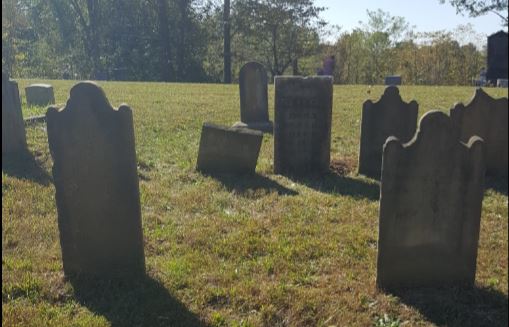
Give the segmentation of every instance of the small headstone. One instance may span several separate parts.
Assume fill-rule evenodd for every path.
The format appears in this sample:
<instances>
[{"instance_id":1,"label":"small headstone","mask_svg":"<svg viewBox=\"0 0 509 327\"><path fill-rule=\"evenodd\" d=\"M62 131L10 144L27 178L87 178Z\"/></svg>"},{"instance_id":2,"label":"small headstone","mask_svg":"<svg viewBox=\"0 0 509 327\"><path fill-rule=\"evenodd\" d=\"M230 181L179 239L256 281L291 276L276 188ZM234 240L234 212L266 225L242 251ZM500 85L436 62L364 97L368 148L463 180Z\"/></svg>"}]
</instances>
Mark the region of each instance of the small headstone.
<instances>
[{"instance_id":1,"label":"small headstone","mask_svg":"<svg viewBox=\"0 0 509 327\"><path fill-rule=\"evenodd\" d=\"M400 85L402 84L402 80L401 76L397 75L393 76L387 76L385 79L385 85L391 86L392 85Z\"/></svg>"},{"instance_id":2,"label":"small headstone","mask_svg":"<svg viewBox=\"0 0 509 327\"><path fill-rule=\"evenodd\" d=\"M26 133L23 118L17 82L9 79L9 77L2 71L2 155L13 154L21 154L27 151Z\"/></svg>"},{"instance_id":3,"label":"small headstone","mask_svg":"<svg viewBox=\"0 0 509 327\"><path fill-rule=\"evenodd\" d=\"M358 173L374 178L379 179L381 174L382 154L383 146L388 137L394 136L406 143L414 136L417 124L418 112L418 104L414 101L407 103L403 101L396 86L390 86L386 88L384 93L379 101L374 103L370 100L364 102L362 111L361 132Z\"/></svg>"},{"instance_id":4,"label":"small headstone","mask_svg":"<svg viewBox=\"0 0 509 327\"><path fill-rule=\"evenodd\" d=\"M26 99L28 105L45 106L49 104L54 104L55 102L53 87L48 84L32 84L25 88Z\"/></svg>"},{"instance_id":5,"label":"small headstone","mask_svg":"<svg viewBox=\"0 0 509 327\"><path fill-rule=\"evenodd\" d=\"M104 277L132 276L145 274L145 267L139 191L132 112L128 106L122 104L117 110L110 105L103 90L94 82L80 82L72 88L66 106L62 108L50 107L47 112L47 128L49 145L54 164L53 170L64 271L66 275L88 275Z\"/></svg>"},{"instance_id":6,"label":"small headstone","mask_svg":"<svg viewBox=\"0 0 509 327\"><path fill-rule=\"evenodd\" d=\"M267 73L263 65L256 62L249 62L242 67L240 71L239 82L240 96L241 122L234 125L234 127L239 127L259 130L272 133L273 129L273 125L271 121L269 121L268 106L268 84Z\"/></svg>"},{"instance_id":7,"label":"small headstone","mask_svg":"<svg viewBox=\"0 0 509 327\"><path fill-rule=\"evenodd\" d=\"M263 136L262 132L248 129L222 127L209 123L204 123L202 129L201 137L197 162L197 170L206 173L224 173L247 174L254 174L256 167Z\"/></svg>"},{"instance_id":8,"label":"small headstone","mask_svg":"<svg viewBox=\"0 0 509 327\"><path fill-rule=\"evenodd\" d=\"M275 117L274 140L274 169L276 174L301 174L323 172L328 171L330 163L331 129L333 89L333 78L329 76L310 77L276 76L275 81Z\"/></svg>"},{"instance_id":9,"label":"small headstone","mask_svg":"<svg viewBox=\"0 0 509 327\"><path fill-rule=\"evenodd\" d=\"M450 115L454 126L459 132L461 142L467 142L474 135L481 137L485 142L486 167L488 175L497 176L508 176L508 148L509 144L508 139L508 121L509 115L508 102L508 98L504 98L494 99L487 94L479 87L469 104L465 105L460 103L455 105L450 111Z\"/></svg>"},{"instance_id":10,"label":"small headstone","mask_svg":"<svg viewBox=\"0 0 509 327\"><path fill-rule=\"evenodd\" d=\"M379 288L391 291L400 288L411 287L472 286L475 279L477 253L484 182L484 171L483 140L476 136L471 138L468 144L460 143L449 116L439 111L427 112L422 118L416 136L411 142L404 144L394 137L388 139L384 147L381 186L377 273L377 284Z\"/></svg>"},{"instance_id":11,"label":"small headstone","mask_svg":"<svg viewBox=\"0 0 509 327\"><path fill-rule=\"evenodd\" d=\"M497 87L508 88L509 86L509 79L497 79Z\"/></svg>"}]
</instances>

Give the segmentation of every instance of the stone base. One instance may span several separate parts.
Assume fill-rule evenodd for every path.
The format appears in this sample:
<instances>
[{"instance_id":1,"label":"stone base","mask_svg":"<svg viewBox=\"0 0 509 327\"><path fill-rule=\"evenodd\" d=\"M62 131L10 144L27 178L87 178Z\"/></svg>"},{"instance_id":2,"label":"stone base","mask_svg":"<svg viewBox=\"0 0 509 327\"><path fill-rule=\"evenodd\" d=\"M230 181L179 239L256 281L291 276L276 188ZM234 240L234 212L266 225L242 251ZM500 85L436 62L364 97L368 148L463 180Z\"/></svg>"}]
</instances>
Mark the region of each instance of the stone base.
<instances>
[{"instance_id":1,"label":"stone base","mask_svg":"<svg viewBox=\"0 0 509 327\"><path fill-rule=\"evenodd\" d=\"M267 122L257 122L247 123L241 122L237 122L231 127L234 128L249 129L261 131L263 132L272 134L274 126L273 127L273 122L269 121Z\"/></svg>"}]
</instances>

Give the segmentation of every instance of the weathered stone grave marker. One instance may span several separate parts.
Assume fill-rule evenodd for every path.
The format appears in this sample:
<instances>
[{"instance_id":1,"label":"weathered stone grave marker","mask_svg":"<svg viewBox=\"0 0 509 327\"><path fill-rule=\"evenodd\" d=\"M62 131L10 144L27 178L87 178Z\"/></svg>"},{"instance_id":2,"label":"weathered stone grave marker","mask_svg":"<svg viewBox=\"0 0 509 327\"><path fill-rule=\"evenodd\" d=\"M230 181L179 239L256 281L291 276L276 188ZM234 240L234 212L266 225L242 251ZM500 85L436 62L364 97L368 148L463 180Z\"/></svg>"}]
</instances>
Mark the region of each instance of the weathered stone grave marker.
<instances>
[{"instance_id":1,"label":"weathered stone grave marker","mask_svg":"<svg viewBox=\"0 0 509 327\"><path fill-rule=\"evenodd\" d=\"M208 123L203 124L197 163L197 170L207 173L226 173L249 174L254 174L256 167L263 136L262 132L249 129L237 128L227 128Z\"/></svg>"},{"instance_id":2,"label":"weathered stone grave marker","mask_svg":"<svg viewBox=\"0 0 509 327\"><path fill-rule=\"evenodd\" d=\"M27 104L30 105L44 106L50 104L54 104L55 102L53 87L48 84L32 84L25 88Z\"/></svg>"},{"instance_id":3,"label":"weathered stone grave marker","mask_svg":"<svg viewBox=\"0 0 509 327\"><path fill-rule=\"evenodd\" d=\"M333 87L333 79L329 76L310 77L278 76L275 79L275 117L274 140L274 169L276 174L302 174L328 171L330 163L331 130Z\"/></svg>"},{"instance_id":4,"label":"weathered stone grave marker","mask_svg":"<svg viewBox=\"0 0 509 327\"><path fill-rule=\"evenodd\" d=\"M450 115L454 126L459 132L461 142L467 142L474 135L481 137L485 142L486 167L488 175L508 177L508 111L508 98L493 99L480 88L478 88L469 104L465 105L460 103L455 105L450 111Z\"/></svg>"},{"instance_id":5,"label":"weathered stone grave marker","mask_svg":"<svg viewBox=\"0 0 509 327\"><path fill-rule=\"evenodd\" d=\"M27 153L26 131L25 131L19 94L17 82L10 80L6 73L2 72L2 155L19 154Z\"/></svg>"},{"instance_id":6,"label":"weathered stone grave marker","mask_svg":"<svg viewBox=\"0 0 509 327\"><path fill-rule=\"evenodd\" d=\"M393 75L395 76L389 76L385 77L385 85L391 86L400 85L402 84L402 77L398 75Z\"/></svg>"},{"instance_id":7,"label":"weathered stone grave marker","mask_svg":"<svg viewBox=\"0 0 509 327\"><path fill-rule=\"evenodd\" d=\"M256 62L249 62L242 67L240 71L239 81L240 97L241 121L233 126L258 130L273 133L273 123L269 120L268 107L268 84L267 73L263 65Z\"/></svg>"},{"instance_id":8,"label":"weathered stone grave marker","mask_svg":"<svg viewBox=\"0 0 509 327\"><path fill-rule=\"evenodd\" d=\"M84 274L105 277L144 275L145 268L139 191L132 112L128 106L122 104L117 110L110 105L103 90L94 82L80 82L71 89L69 99L63 108L50 107L47 112L47 128L49 145L54 164L53 170L64 271L66 275Z\"/></svg>"},{"instance_id":9,"label":"weathered stone grave marker","mask_svg":"<svg viewBox=\"0 0 509 327\"><path fill-rule=\"evenodd\" d=\"M478 137L472 137L467 144L461 143L448 116L440 111L432 111L422 116L416 136L410 143L403 144L395 137L389 138L384 146L380 202L377 278L377 286L388 291L403 287L429 287L453 285L473 286L475 278L476 264L484 181L484 170L483 141Z\"/></svg>"},{"instance_id":10,"label":"weathered stone grave marker","mask_svg":"<svg viewBox=\"0 0 509 327\"><path fill-rule=\"evenodd\" d=\"M382 156L383 146L388 137L392 136L396 137L405 143L411 140L415 133L418 115L418 104L414 101L407 103L403 101L396 86L390 86L385 89L384 93L379 101L374 103L370 100L364 102L362 111L361 126L361 131L358 173L374 178L379 179L381 172Z\"/></svg>"}]
</instances>

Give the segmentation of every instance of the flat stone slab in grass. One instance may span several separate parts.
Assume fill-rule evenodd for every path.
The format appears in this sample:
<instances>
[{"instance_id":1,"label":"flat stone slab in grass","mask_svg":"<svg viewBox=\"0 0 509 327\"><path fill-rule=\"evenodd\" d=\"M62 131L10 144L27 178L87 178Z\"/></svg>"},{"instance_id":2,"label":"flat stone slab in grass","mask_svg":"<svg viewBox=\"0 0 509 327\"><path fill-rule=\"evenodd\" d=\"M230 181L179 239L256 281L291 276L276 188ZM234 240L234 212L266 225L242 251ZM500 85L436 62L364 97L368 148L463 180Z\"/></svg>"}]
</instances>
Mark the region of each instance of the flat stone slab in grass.
<instances>
[{"instance_id":1,"label":"flat stone slab in grass","mask_svg":"<svg viewBox=\"0 0 509 327\"><path fill-rule=\"evenodd\" d=\"M362 110L360 146L359 157L359 167L358 172L371 178L380 179L381 174L382 154L383 146L388 137L394 136L404 143L409 142L416 132L418 113L418 104L414 101L407 103L403 101L400 95L399 90L396 86L389 86L385 90L380 100L376 102L369 100L364 102Z\"/></svg>"},{"instance_id":2,"label":"flat stone slab in grass","mask_svg":"<svg viewBox=\"0 0 509 327\"><path fill-rule=\"evenodd\" d=\"M197 162L197 170L206 173L224 173L247 174L254 174L256 167L263 137L263 133L254 130L223 127L209 123L204 123L202 129Z\"/></svg>"},{"instance_id":3,"label":"flat stone slab in grass","mask_svg":"<svg viewBox=\"0 0 509 327\"><path fill-rule=\"evenodd\" d=\"M110 105L103 90L94 82L81 82L71 88L69 100L63 108L50 107L46 113L49 147L54 163L52 171L56 192L56 200L64 271L66 275L89 275L103 277L134 276L144 275L145 268L140 202L132 112L128 106L122 105L116 110Z\"/></svg>"},{"instance_id":4,"label":"flat stone slab in grass","mask_svg":"<svg viewBox=\"0 0 509 327\"><path fill-rule=\"evenodd\" d=\"M276 76L275 81L275 115L274 138L274 169L276 174L288 174L303 175L303 174L324 172L329 170L330 160L333 78L329 76L310 77Z\"/></svg>"},{"instance_id":5,"label":"flat stone slab in grass","mask_svg":"<svg viewBox=\"0 0 509 327\"><path fill-rule=\"evenodd\" d=\"M25 130L17 82L10 80L8 76L2 71L2 155L19 154L27 153L26 131Z\"/></svg>"},{"instance_id":6,"label":"flat stone slab in grass","mask_svg":"<svg viewBox=\"0 0 509 327\"><path fill-rule=\"evenodd\" d=\"M28 105L44 106L50 104L54 104L55 102L53 87L49 84L32 84L25 88L26 99Z\"/></svg>"},{"instance_id":7,"label":"flat stone slab in grass","mask_svg":"<svg viewBox=\"0 0 509 327\"><path fill-rule=\"evenodd\" d=\"M450 118L441 111L427 112L422 118L416 136L411 142L404 144L394 137L389 138L384 146L380 202L377 278L378 287L389 291L407 287L432 287L458 285L463 286L473 286L475 280L476 264L482 203L484 191L484 157L483 152L484 142L477 136L470 138L468 145L460 142L455 132Z\"/></svg>"},{"instance_id":8,"label":"flat stone slab in grass","mask_svg":"<svg viewBox=\"0 0 509 327\"><path fill-rule=\"evenodd\" d=\"M504 177L507 178L508 174L508 149L509 145L508 136L508 121L509 117L508 98L504 98L494 99L486 93L480 88L478 88L469 104L465 105L460 103L455 105L450 111L450 115L454 125L460 135L460 140L466 143L472 136L476 135L482 138L485 142L486 166L488 175Z\"/></svg>"}]
</instances>

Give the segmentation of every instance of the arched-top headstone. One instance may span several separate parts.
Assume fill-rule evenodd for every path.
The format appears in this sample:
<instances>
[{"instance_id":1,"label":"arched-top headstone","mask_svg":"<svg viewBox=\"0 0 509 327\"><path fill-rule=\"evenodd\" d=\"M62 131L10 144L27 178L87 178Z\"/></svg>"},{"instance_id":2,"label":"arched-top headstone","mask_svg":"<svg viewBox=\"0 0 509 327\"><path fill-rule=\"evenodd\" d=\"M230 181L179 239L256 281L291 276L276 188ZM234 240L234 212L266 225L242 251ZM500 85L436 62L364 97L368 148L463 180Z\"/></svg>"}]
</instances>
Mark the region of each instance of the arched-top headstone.
<instances>
[{"instance_id":1,"label":"arched-top headstone","mask_svg":"<svg viewBox=\"0 0 509 327\"><path fill-rule=\"evenodd\" d=\"M273 128L273 124L269 121L268 106L268 83L267 72L262 64L255 62L250 62L241 67L239 78L240 100L241 122L234 125L234 127L246 127L251 129L255 129L268 132L272 132Z\"/></svg>"},{"instance_id":2,"label":"arched-top headstone","mask_svg":"<svg viewBox=\"0 0 509 327\"><path fill-rule=\"evenodd\" d=\"M460 103L455 105L450 111L451 118L455 127L459 132L461 141L466 142L474 135L481 137L485 142L486 166L488 175L503 176L508 176L508 114L509 110L508 105L508 98L504 98L494 99L486 93L480 88L478 88L469 104L465 105Z\"/></svg>"},{"instance_id":3,"label":"arched-top headstone","mask_svg":"<svg viewBox=\"0 0 509 327\"><path fill-rule=\"evenodd\" d=\"M422 116L416 136L408 143L404 144L395 137L390 137L384 145L380 203L378 260L377 267L377 284L380 288L389 290L401 287L452 285L473 285L475 279L476 263L484 180L484 168L483 141L478 137L472 137L467 144L461 143L452 127L452 122L447 115L439 111L432 111Z\"/></svg>"},{"instance_id":4,"label":"arched-top headstone","mask_svg":"<svg viewBox=\"0 0 509 327\"><path fill-rule=\"evenodd\" d=\"M139 192L132 111L127 105L121 105L117 110L110 105L103 90L94 82L80 82L71 89L69 99L63 108L50 107L46 113L49 145L54 164L53 170L64 271L66 275L81 274L103 276L138 275L144 274L145 268Z\"/></svg>"},{"instance_id":5,"label":"arched-top headstone","mask_svg":"<svg viewBox=\"0 0 509 327\"><path fill-rule=\"evenodd\" d=\"M2 155L14 154L16 153L21 154L27 151L26 133L23 119L18 87L17 83L9 78L6 73L2 72Z\"/></svg>"},{"instance_id":6,"label":"arched-top headstone","mask_svg":"<svg viewBox=\"0 0 509 327\"><path fill-rule=\"evenodd\" d=\"M358 173L377 179L380 179L383 146L388 137L395 136L403 142L408 142L414 136L417 124L418 112L418 104L415 100L408 103L403 101L400 95L399 90L396 86L390 86L385 89L384 93L379 101L375 102L368 100L363 104L361 123L361 131Z\"/></svg>"}]
</instances>

